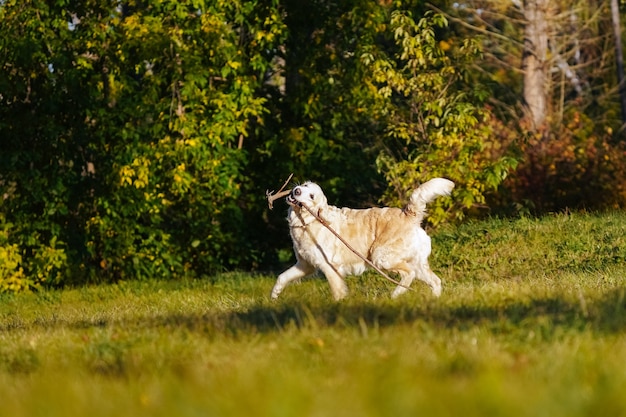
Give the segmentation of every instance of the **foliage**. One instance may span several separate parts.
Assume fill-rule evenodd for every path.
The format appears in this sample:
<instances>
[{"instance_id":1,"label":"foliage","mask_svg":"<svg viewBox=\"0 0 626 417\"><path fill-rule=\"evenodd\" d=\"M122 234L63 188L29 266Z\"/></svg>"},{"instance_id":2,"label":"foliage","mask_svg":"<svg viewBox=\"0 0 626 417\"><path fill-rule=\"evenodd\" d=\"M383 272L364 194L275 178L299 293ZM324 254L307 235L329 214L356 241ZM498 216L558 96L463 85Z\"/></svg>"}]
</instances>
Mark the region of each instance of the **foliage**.
<instances>
[{"instance_id":1,"label":"foliage","mask_svg":"<svg viewBox=\"0 0 626 417\"><path fill-rule=\"evenodd\" d=\"M29 288L29 283L24 275L22 264L22 257L19 251L19 247L15 244L7 244L7 233L3 231L0 235L0 288L3 292L8 291L17 291Z\"/></svg>"},{"instance_id":2,"label":"foliage","mask_svg":"<svg viewBox=\"0 0 626 417\"><path fill-rule=\"evenodd\" d=\"M442 226L434 236L433 268L445 279L442 297L435 299L415 282L416 290L397 300L389 299L390 283L373 274L349 280L352 297L338 304L330 299L327 283L317 278L292 287L278 303L268 300L274 277L236 273L217 275L205 280L124 282L66 290L46 290L34 294L0 295L0 397L0 414L19 417L42 414L53 417L71 414L101 416L133 415L222 416L328 415L353 416L418 415L529 416L541 409L552 416L620 415L625 408L626 303L624 281L626 252L623 211L598 215L576 213L537 218L473 220L458 227Z\"/></svg>"},{"instance_id":3,"label":"foliage","mask_svg":"<svg viewBox=\"0 0 626 417\"><path fill-rule=\"evenodd\" d=\"M208 271L247 263L246 248L238 236L244 228L239 200L248 157L239 145L262 122L267 111L265 98L256 93L270 64L272 51L283 39L284 28L276 1L219 1L75 2L5 1L0 8L4 31L0 37L4 59L0 67L2 152L0 165L1 209L13 227L7 237L7 247L20 256L25 273L38 281L54 284L60 279L52 270L70 270L75 281L179 276L189 271Z\"/></svg>"},{"instance_id":4,"label":"foliage","mask_svg":"<svg viewBox=\"0 0 626 417\"><path fill-rule=\"evenodd\" d=\"M626 203L626 145L622 142L614 142L609 129L599 133L601 127L583 113L573 110L566 115L566 123L560 126L548 139L539 135L529 135L528 139L522 142L519 151L523 158L518 168L503 184L503 194L500 198L500 202L492 201L494 209L507 209L498 205L516 202L514 209L538 212L556 211L570 209L595 209L623 207ZM516 141L503 146L518 146Z\"/></svg>"},{"instance_id":5,"label":"foliage","mask_svg":"<svg viewBox=\"0 0 626 417\"><path fill-rule=\"evenodd\" d=\"M58 247L54 238L46 245L31 245L29 254L31 261L25 262L20 246L14 243L10 243L9 237L12 236L12 225L4 223L0 225L0 292L14 292L27 291L41 288L42 283L59 283L64 275L64 270L67 266L67 257L63 247Z\"/></svg>"},{"instance_id":6,"label":"foliage","mask_svg":"<svg viewBox=\"0 0 626 417\"><path fill-rule=\"evenodd\" d=\"M441 176L451 178L457 185L454 198L466 209L484 204L486 192L497 188L516 161L504 156L494 160L488 150L494 146L489 123L491 115L480 105L489 93L479 85L470 86L467 74L471 65L480 55L478 44L469 40L454 48L437 40L436 30L447 26L447 21L443 16L429 12L416 22L408 13L397 11L391 15L390 29L397 49L392 56L364 54L362 58L372 68L372 83L378 86L378 93L384 104L379 106L386 119L384 147L377 160L378 169L384 174L389 186L384 198L389 204L401 204L411 190L432 177ZM429 218L434 224L449 216L444 210L444 206L450 207L453 202L442 200L434 205ZM453 215L460 218L462 211L454 210Z\"/></svg>"}]
</instances>

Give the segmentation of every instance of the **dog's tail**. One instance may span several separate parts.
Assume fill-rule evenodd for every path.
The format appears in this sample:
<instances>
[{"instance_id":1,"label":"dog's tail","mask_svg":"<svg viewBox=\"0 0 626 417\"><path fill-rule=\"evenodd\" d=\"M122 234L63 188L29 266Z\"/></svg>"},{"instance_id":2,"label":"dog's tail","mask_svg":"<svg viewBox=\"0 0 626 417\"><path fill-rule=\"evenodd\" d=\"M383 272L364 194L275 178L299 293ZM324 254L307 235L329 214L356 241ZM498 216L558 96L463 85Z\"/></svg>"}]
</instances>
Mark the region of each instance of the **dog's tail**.
<instances>
[{"instance_id":1,"label":"dog's tail","mask_svg":"<svg viewBox=\"0 0 626 417\"><path fill-rule=\"evenodd\" d=\"M413 191L409 202L403 211L408 215L415 216L420 223L423 219L426 213L426 205L440 196L446 196L450 194L455 185L452 181L442 178L434 178L421 185L420 187Z\"/></svg>"}]
</instances>

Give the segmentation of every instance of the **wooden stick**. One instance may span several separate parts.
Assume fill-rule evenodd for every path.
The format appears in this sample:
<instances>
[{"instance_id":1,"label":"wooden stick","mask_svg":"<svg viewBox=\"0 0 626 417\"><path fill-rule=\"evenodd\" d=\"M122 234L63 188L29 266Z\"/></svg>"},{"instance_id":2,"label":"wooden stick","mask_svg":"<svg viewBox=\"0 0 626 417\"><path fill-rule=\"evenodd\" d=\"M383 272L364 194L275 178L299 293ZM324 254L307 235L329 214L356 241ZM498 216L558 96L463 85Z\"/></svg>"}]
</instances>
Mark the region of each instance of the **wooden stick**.
<instances>
[{"instance_id":1,"label":"wooden stick","mask_svg":"<svg viewBox=\"0 0 626 417\"><path fill-rule=\"evenodd\" d=\"M293 176L293 173L291 173L288 178L280 189L277 194L274 194L274 191L272 191L266 190L266 197L268 201L268 205L270 209L273 209L273 203L275 200L287 195L291 192L291 189L287 190L283 191L283 190L287 185Z\"/></svg>"},{"instance_id":2,"label":"wooden stick","mask_svg":"<svg viewBox=\"0 0 626 417\"><path fill-rule=\"evenodd\" d=\"M391 282L399 286L409 290L413 291L413 289L400 283L400 282L390 277L383 271L371 262L371 261L361 254L355 249L344 239L322 218L317 214L312 211L306 204L300 203L300 206L303 207L312 215L345 245L349 249L355 254L386 279Z\"/></svg>"}]
</instances>

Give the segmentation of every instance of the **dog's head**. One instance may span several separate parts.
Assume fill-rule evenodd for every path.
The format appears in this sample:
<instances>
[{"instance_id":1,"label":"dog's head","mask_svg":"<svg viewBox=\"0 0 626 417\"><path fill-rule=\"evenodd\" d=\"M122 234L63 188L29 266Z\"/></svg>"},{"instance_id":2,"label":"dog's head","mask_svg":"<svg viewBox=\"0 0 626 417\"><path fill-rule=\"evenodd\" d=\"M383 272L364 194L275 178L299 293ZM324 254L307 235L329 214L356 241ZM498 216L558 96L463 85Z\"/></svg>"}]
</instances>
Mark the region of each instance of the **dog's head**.
<instances>
[{"instance_id":1,"label":"dog's head","mask_svg":"<svg viewBox=\"0 0 626 417\"><path fill-rule=\"evenodd\" d=\"M305 205L311 209L316 211L326 206L327 204L327 200L320 186L311 182L306 182L301 185L294 187L289 195L287 196L286 201L291 207L299 209L303 205Z\"/></svg>"}]
</instances>

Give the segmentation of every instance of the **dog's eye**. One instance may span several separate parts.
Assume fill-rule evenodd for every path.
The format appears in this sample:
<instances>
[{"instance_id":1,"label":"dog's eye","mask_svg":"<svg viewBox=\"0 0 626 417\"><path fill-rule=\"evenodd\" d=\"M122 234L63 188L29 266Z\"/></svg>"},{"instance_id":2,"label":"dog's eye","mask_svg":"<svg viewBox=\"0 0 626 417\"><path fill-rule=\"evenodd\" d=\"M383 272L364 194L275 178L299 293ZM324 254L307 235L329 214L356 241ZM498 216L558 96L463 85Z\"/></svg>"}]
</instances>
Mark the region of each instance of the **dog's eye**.
<instances>
[{"instance_id":1,"label":"dog's eye","mask_svg":"<svg viewBox=\"0 0 626 417\"><path fill-rule=\"evenodd\" d=\"M314 200L314 194L311 193L310 196L311 200Z\"/></svg>"}]
</instances>

